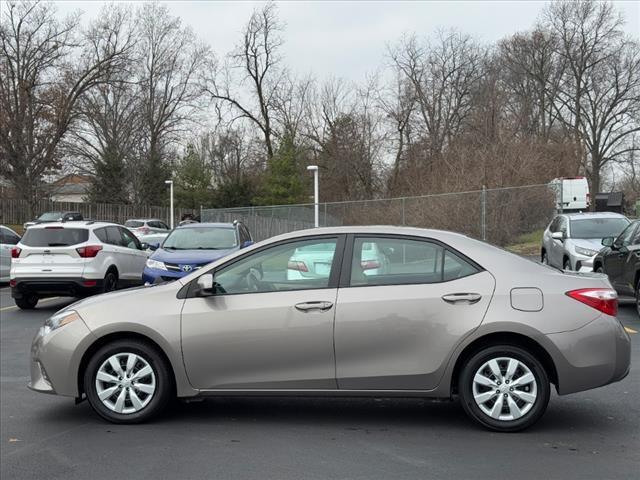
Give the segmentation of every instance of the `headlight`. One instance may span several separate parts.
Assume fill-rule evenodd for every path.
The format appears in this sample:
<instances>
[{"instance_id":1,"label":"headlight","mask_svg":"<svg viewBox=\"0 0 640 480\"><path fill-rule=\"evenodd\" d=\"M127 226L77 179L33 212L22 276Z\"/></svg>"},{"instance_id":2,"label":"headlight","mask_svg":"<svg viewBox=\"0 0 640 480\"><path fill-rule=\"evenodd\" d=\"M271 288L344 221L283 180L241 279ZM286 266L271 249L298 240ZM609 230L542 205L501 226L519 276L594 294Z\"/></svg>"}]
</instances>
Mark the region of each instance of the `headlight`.
<instances>
[{"instance_id":1,"label":"headlight","mask_svg":"<svg viewBox=\"0 0 640 480\"><path fill-rule=\"evenodd\" d=\"M43 336L63 326L73 322L80 319L79 315L76 311L70 310L66 310L55 314L51 317L46 320L42 329L42 334Z\"/></svg>"},{"instance_id":2,"label":"headlight","mask_svg":"<svg viewBox=\"0 0 640 480\"><path fill-rule=\"evenodd\" d=\"M167 269L164 263L156 260L151 259L147 259L146 263L146 267L154 269L167 270Z\"/></svg>"},{"instance_id":3,"label":"headlight","mask_svg":"<svg viewBox=\"0 0 640 480\"><path fill-rule=\"evenodd\" d=\"M580 247L575 247L575 249L576 253L582 255L590 257L596 255L599 251Z\"/></svg>"}]
</instances>

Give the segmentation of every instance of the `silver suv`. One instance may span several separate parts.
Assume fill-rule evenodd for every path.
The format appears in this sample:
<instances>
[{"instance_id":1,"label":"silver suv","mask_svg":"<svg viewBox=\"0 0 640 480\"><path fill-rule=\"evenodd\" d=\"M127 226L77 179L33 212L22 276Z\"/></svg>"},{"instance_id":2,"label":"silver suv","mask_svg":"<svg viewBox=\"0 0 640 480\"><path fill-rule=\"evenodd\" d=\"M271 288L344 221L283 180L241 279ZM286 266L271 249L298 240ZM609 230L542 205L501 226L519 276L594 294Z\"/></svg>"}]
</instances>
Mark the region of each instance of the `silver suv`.
<instances>
[{"instance_id":1,"label":"silver suv","mask_svg":"<svg viewBox=\"0 0 640 480\"><path fill-rule=\"evenodd\" d=\"M587 271L593 271L593 259L602 247L602 239L608 237L616 237L629 225L629 220L624 216L616 213L604 212L596 213L582 213L562 214L555 217L544 232L541 250L541 262L564 270Z\"/></svg>"}]
</instances>

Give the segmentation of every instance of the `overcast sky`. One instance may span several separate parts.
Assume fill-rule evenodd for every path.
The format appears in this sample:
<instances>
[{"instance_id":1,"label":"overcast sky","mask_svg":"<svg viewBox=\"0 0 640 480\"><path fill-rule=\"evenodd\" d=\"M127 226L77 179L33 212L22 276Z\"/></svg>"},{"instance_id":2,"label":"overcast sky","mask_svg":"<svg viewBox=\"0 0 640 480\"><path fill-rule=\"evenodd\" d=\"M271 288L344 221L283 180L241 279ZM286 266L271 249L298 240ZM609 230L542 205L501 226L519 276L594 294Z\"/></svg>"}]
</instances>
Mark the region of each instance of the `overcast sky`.
<instances>
[{"instance_id":1,"label":"overcast sky","mask_svg":"<svg viewBox=\"0 0 640 480\"><path fill-rule=\"evenodd\" d=\"M483 42L490 43L515 32L531 28L546 2L536 1L374 1L287 1L278 3L280 19L286 24L284 54L287 65L300 74L314 72L320 77L334 76L359 81L385 63L386 45L395 43L405 32L427 35L440 28L456 28L473 36ZM184 1L166 2L173 14L181 17L184 23L190 25L198 35L209 43L219 57L237 45L240 31L254 9L264 2ZM618 9L623 12L626 21L625 30L640 39L640 1L629 0L615 2ZM57 3L61 13L83 10L85 19L97 15L104 2L69 1Z\"/></svg>"}]
</instances>

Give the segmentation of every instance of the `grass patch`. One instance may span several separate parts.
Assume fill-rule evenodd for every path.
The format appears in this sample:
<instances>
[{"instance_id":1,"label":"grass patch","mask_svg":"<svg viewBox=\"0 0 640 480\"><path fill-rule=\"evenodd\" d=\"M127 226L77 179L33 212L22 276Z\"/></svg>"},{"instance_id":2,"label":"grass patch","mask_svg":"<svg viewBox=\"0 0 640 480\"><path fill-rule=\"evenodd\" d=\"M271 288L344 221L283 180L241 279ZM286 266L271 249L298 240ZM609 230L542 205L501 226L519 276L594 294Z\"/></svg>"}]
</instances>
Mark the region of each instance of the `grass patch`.
<instances>
[{"instance_id":1,"label":"grass patch","mask_svg":"<svg viewBox=\"0 0 640 480\"><path fill-rule=\"evenodd\" d=\"M513 243L505 247L509 251L522 255L526 255L539 256L544 229L540 229L520 236Z\"/></svg>"}]
</instances>

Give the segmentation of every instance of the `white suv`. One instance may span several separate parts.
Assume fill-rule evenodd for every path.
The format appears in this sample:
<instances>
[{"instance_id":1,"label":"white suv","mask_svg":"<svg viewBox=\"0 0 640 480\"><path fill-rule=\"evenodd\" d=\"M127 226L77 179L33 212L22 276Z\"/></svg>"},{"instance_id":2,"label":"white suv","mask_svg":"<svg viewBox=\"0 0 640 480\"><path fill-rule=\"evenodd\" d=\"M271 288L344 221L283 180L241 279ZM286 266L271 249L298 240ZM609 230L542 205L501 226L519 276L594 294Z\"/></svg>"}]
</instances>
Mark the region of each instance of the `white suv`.
<instances>
[{"instance_id":1,"label":"white suv","mask_svg":"<svg viewBox=\"0 0 640 480\"><path fill-rule=\"evenodd\" d=\"M146 261L147 255L137 237L124 227L109 223L87 221L89 222L58 222L32 226L25 233L21 240L12 250L12 260L10 274L11 292L17 306L23 309L33 309L40 298L56 296L82 296L94 293L109 292L117 288L142 284L142 274Z\"/></svg>"}]
</instances>

